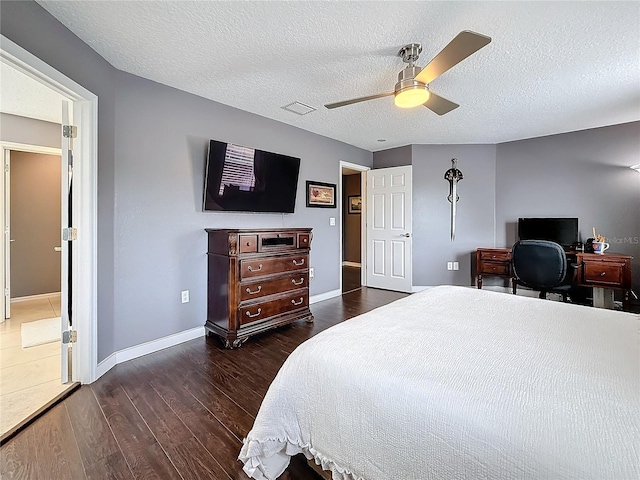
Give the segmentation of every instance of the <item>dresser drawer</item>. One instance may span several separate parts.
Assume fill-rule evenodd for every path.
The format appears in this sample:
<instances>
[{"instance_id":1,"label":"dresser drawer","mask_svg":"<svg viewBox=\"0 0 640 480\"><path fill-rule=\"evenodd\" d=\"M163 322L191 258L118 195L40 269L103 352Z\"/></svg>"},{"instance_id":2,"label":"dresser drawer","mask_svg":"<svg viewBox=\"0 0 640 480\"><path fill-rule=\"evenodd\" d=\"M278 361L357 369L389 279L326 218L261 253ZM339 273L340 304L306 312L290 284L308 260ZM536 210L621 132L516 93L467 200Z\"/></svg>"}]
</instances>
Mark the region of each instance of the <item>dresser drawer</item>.
<instances>
[{"instance_id":1,"label":"dresser drawer","mask_svg":"<svg viewBox=\"0 0 640 480\"><path fill-rule=\"evenodd\" d=\"M297 274L293 274L288 276L269 280L240 284L240 302L288 291L308 287L308 272L304 271Z\"/></svg>"},{"instance_id":2,"label":"dresser drawer","mask_svg":"<svg viewBox=\"0 0 640 480\"><path fill-rule=\"evenodd\" d=\"M510 262L510 252L506 251L480 250L480 259L484 261L497 261Z\"/></svg>"},{"instance_id":3,"label":"dresser drawer","mask_svg":"<svg viewBox=\"0 0 640 480\"><path fill-rule=\"evenodd\" d=\"M595 284L622 287L624 280L624 273L625 263L607 262L585 262L583 265L583 281L587 284Z\"/></svg>"},{"instance_id":4,"label":"dresser drawer","mask_svg":"<svg viewBox=\"0 0 640 480\"><path fill-rule=\"evenodd\" d=\"M239 235L239 253L252 253L257 252L258 248L258 235Z\"/></svg>"},{"instance_id":5,"label":"dresser drawer","mask_svg":"<svg viewBox=\"0 0 640 480\"><path fill-rule=\"evenodd\" d=\"M239 320L241 325L268 319L273 316L308 307L308 290L302 290L290 294L280 299L254 304L253 305L239 308Z\"/></svg>"},{"instance_id":6,"label":"dresser drawer","mask_svg":"<svg viewBox=\"0 0 640 480\"><path fill-rule=\"evenodd\" d=\"M508 276L510 273L510 267L509 262L503 261L504 262L494 261L483 261L479 267L479 274L490 275L495 275Z\"/></svg>"},{"instance_id":7,"label":"dresser drawer","mask_svg":"<svg viewBox=\"0 0 640 480\"><path fill-rule=\"evenodd\" d=\"M241 260L240 265L240 276L242 280L262 276L281 273L290 272L297 270L304 270L308 268L308 255L286 255L288 256L261 258L247 259Z\"/></svg>"},{"instance_id":8,"label":"dresser drawer","mask_svg":"<svg viewBox=\"0 0 640 480\"><path fill-rule=\"evenodd\" d=\"M311 243L311 237L310 233L302 233L298 234L298 248L309 248L309 247Z\"/></svg>"}]
</instances>

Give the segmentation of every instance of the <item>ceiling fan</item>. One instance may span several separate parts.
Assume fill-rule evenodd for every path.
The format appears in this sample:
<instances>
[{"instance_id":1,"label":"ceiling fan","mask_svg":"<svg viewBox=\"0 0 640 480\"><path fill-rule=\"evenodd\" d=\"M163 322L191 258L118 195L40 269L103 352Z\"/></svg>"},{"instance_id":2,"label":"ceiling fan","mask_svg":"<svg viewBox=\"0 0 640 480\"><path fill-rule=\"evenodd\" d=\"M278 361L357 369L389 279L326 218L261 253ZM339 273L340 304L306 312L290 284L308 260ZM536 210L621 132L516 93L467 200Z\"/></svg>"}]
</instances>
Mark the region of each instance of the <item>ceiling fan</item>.
<instances>
[{"instance_id":1,"label":"ceiling fan","mask_svg":"<svg viewBox=\"0 0 640 480\"><path fill-rule=\"evenodd\" d=\"M471 31L462 31L441 51L436 55L426 67L422 68L415 66L414 62L418 60L422 48L420 44L412 43L403 47L398 54L407 65L398 75L398 80L393 91L357 98L325 105L326 109L331 109L388 96L394 95L395 105L402 108L409 108L423 105L439 115L443 115L457 108L459 105L431 92L428 85L435 79L471 55L491 42L491 38Z\"/></svg>"}]
</instances>

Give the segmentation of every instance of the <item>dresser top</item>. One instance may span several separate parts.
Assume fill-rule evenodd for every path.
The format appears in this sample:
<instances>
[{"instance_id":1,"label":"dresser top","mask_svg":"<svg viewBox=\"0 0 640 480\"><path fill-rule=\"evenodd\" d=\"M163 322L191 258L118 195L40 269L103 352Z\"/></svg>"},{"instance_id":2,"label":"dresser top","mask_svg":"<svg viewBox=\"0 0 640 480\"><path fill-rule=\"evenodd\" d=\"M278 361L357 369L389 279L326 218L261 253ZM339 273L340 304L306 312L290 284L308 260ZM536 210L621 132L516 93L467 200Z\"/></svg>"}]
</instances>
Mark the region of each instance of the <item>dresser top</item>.
<instances>
[{"instance_id":1,"label":"dresser top","mask_svg":"<svg viewBox=\"0 0 640 480\"><path fill-rule=\"evenodd\" d=\"M205 229L206 232L216 232L239 233L264 233L302 231L308 232L313 229L310 227L285 227L283 228L245 228L241 229L233 228L220 229L208 228Z\"/></svg>"}]
</instances>

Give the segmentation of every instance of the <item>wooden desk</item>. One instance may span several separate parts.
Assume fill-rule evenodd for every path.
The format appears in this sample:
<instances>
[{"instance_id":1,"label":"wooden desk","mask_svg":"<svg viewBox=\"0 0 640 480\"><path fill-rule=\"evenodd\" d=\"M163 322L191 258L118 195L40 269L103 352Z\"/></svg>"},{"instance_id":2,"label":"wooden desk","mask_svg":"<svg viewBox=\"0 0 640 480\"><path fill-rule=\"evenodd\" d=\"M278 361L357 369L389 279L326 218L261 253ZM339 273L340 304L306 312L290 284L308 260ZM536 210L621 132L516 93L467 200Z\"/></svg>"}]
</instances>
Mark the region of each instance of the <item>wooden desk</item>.
<instances>
[{"instance_id":1,"label":"wooden desk","mask_svg":"<svg viewBox=\"0 0 640 480\"><path fill-rule=\"evenodd\" d=\"M577 267L574 284L578 286L593 287L593 294L594 306L602 308L613 308L613 290L621 290L623 294L623 309L628 312L630 308L631 282L631 261L633 257L627 255L611 254L598 254L575 252L568 252L569 257L575 255ZM476 252L476 266L477 288L482 288L483 277L498 277L508 279L515 285L511 263L511 248L478 248Z\"/></svg>"}]
</instances>

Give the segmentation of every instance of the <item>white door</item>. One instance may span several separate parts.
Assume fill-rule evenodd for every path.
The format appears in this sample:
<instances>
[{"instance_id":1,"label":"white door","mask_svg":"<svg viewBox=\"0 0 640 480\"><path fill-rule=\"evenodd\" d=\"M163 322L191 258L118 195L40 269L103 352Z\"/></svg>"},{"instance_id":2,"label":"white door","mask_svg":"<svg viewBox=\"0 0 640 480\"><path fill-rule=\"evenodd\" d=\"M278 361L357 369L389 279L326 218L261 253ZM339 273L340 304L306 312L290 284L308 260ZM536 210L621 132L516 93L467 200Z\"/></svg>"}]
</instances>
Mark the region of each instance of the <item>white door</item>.
<instances>
[{"instance_id":1,"label":"white door","mask_svg":"<svg viewBox=\"0 0 640 480\"><path fill-rule=\"evenodd\" d=\"M366 229L367 247L366 251L367 259L367 286L377 288L407 292L412 291L412 240L411 236L412 214L412 166L404 166L367 171Z\"/></svg>"},{"instance_id":2,"label":"white door","mask_svg":"<svg viewBox=\"0 0 640 480\"><path fill-rule=\"evenodd\" d=\"M10 290L10 282L11 278L10 273L10 253L12 238L11 240L10 221L10 149L4 149L4 198L3 213L4 223L3 227L4 231L4 258L3 266L4 284L4 314L2 320L10 318L10 307L11 303Z\"/></svg>"},{"instance_id":3,"label":"white door","mask_svg":"<svg viewBox=\"0 0 640 480\"><path fill-rule=\"evenodd\" d=\"M62 138L61 213L61 223L62 227L61 236L61 325L62 332L61 353L61 377L62 383L69 383L72 379L72 367L73 363L69 356L74 353L69 337L74 322L72 298L72 277L74 253L73 248L73 238L69 239L73 216L72 208L73 204L72 188L73 182L73 138L69 138L61 131ZM68 101L62 101L62 126L71 125L72 114L71 105Z\"/></svg>"}]
</instances>

